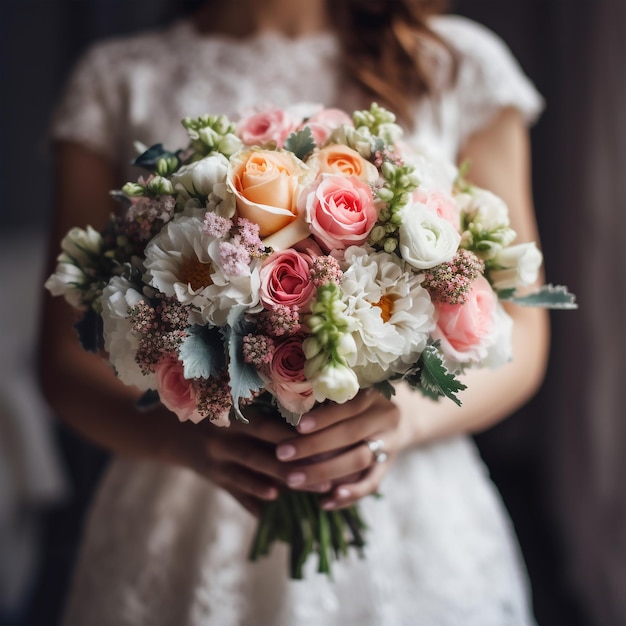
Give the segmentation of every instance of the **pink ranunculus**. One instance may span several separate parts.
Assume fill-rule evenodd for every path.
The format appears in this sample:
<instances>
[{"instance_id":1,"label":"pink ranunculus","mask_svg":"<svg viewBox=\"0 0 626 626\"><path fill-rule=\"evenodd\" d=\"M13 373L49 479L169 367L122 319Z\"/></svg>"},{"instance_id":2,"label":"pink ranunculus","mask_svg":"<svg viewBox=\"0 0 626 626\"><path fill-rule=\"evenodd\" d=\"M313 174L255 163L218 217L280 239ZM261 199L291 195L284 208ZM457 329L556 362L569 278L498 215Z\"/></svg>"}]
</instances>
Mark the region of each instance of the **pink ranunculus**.
<instances>
[{"instance_id":1,"label":"pink ranunculus","mask_svg":"<svg viewBox=\"0 0 626 626\"><path fill-rule=\"evenodd\" d=\"M298 306L300 311L308 311L310 302L315 293L316 289L311 279L310 270L315 257L307 253L290 248L283 251L274 253L266 259L260 270L260 297L263 303L270 308L274 305L283 305L291 307Z\"/></svg>"},{"instance_id":2,"label":"pink ranunculus","mask_svg":"<svg viewBox=\"0 0 626 626\"><path fill-rule=\"evenodd\" d=\"M161 402L170 410L176 414L181 422L189 420L195 423L200 422L203 418L197 410L197 397L191 380L185 379L183 365L176 357L171 356L162 360L156 367L157 388Z\"/></svg>"},{"instance_id":3,"label":"pink ranunculus","mask_svg":"<svg viewBox=\"0 0 626 626\"><path fill-rule=\"evenodd\" d=\"M277 147L281 148L289 134L298 128L298 121L283 109L277 108L267 108L262 110L253 112L243 117L237 124L237 134L246 146L262 146L275 141Z\"/></svg>"},{"instance_id":4,"label":"pink ranunculus","mask_svg":"<svg viewBox=\"0 0 626 626\"><path fill-rule=\"evenodd\" d=\"M316 144L321 147L328 139L333 130L344 125L353 126L352 118L344 111L336 108L323 109L312 116L300 126L302 127L309 126Z\"/></svg>"},{"instance_id":5,"label":"pink ranunculus","mask_svg":"<svg viewBox=\"0 0 626 626\"><path fill-rule=\"evenodd\" d=\"M427 191L418 187L413 194L414 201L425 205L436 213L441 218L447 220L458 232L460 229L460 212L457 204L452 196L441 190Z\"/></svg>"},{"instance_id":6,"label":"pink ranunculus","mask_svg":"<svg viewBox=\"0 0 626 626\"><path fill-rule=\"evenodd\" d=\"M311 410L315 403L312 387L312 383L306 380L303 369L306 359L302 347L303 336L295 335L276 343L272 361L267 370L269 378L268 387L283 407L294 413L302 414Z\"/></svg>"},{"instance_id":7,"label":"pink ranunculus","mask_svg":"<svg viewBox=\"0 0 626 626\"><path fill-rule=\"evenodd\" d=\"M452 361L459 363L479 362L486 358L488 349L492 342L497 304L497 297L489 283L483 276L479 276L472 284L472 288L464 304L442 304L436 305L438 316L437 327L433 333L433 337L441 340L441 348L445 356Z\"/></svg>"},{"instance_id":8,"label":"pink ranunculus","mask_svg":"<svg viewBox=\"0 0 626 626\"><path fill-rule=\"evenodd\" d=\"M299 210L304 211L313 236L325 251L342 250L351 245L360 245L365 242L377 219L371 187L354 176L322 175L314 183L303 190L298 199Z\"/></svg>"}]
</instances>

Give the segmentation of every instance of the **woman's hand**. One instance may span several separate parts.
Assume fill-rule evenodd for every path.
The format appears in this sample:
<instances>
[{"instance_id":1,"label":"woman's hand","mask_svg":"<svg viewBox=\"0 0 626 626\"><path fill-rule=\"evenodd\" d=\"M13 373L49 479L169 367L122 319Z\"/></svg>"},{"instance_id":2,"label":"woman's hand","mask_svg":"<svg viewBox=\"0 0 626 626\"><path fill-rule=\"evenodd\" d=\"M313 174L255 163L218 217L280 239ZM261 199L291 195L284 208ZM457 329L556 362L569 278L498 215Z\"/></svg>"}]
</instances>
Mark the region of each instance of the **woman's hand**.
<instances>
[{"instance_id":1,"label":"woman's hand","mask_svg":"<svg viewBox=\"0 0 626 626\"><path fill-rule=\"evenodd\" d=\"M278 416L256 413L249 409L245 412L251 420L247 425L234 420L229 427L216 426L208 422L199 424L186 423L176 424L180 429L179 436L173 437L167 453L167 462L188 467L227 491L254 515L258 516L263 502L274 500L286 486L285 479L288 471L275 455L277 443L294 436L294 429ZM176 417L172 414L168 417L176 422Z\"/></svg>"},{"instance_id":2,"label":"woman's hand","mask_svg":"<svg viewBox=\"0 0 626 626\"><path fill-rule=\"evenodd\" d=\"M290 488L331 492L322 502L323 509L345 508L363 497L376 492L393 458L398 452L412 443L410 431L397 406L372 388L361 392L352 400L344 404L332 404L320 406L304 416L298 427L299 435L282 442L276 450L276 455L289 469L285 479ZM387 458L382 462L377 462L377 457L365 442L382 440Z\"/></svg>"}]
</instances>

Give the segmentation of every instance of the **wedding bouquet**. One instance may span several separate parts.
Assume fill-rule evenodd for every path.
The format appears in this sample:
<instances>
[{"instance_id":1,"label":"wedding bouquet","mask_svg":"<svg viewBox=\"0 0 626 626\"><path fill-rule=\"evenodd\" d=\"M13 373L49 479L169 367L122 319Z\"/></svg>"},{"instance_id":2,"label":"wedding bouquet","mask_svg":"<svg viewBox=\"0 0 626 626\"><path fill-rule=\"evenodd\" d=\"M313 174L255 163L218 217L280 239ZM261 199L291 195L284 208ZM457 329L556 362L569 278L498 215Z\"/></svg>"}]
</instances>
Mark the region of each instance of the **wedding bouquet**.
<instances>
[{"instance_id":1,"label":"wedding bouquet","mask_svg":"<svg viewBox=\"0 0 626 626\"><path fill-rule=\"evenodd\" d=\"M404 144L393 114L375 104L350 116L343 111L303 105L287 110L269 107L246 112L236 124L220 114L182 120L190 138L187 147L172 153L159 144L142 151L134 163L149 173L112 194L121 202L103 232L75 227L64 237L56 271L45 284L82 313L76 328L85 349L103 353L121 380L146 392L140 403L159 400L182 420L207 420L226 426L232 418L246 421L242 409L254 402L294 425L318 403L348 401L364 388L375 387L390 397L398 380L435 399L445 396L460 404L457 394L465 387L456 376L468 367L497 366L511 358L511 321L500 301L567 308L576 306L566 288L548 286L527 296L517 290L534 283L543 257L534 243L515 244L505 202L488 191L470 185L452 164L419 152ZM278 500L267 504L251 551L252 559L266 553L276 539L291 544L291 575L300 578L307 555L317 552L320 571L330 573L330 556L344 554L350 545L363 547L363 523L356 507L335 511L322 511L317 494L285 490Z\"/></svg>"}]
</instances>

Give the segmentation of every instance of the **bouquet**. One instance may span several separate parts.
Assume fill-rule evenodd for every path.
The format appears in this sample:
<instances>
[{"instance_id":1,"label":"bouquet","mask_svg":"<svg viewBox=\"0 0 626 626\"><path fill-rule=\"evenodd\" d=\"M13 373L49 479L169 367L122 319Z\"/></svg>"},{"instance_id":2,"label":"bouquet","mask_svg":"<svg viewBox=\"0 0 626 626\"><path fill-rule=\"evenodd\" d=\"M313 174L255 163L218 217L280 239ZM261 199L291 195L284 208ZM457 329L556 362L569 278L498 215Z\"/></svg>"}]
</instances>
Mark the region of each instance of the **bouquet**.
<instances>
[{"instance_id":1,"label":"bouquet","mask_svg":"<svg viewBox=\"0 0 626 626\"><path fill-rule=\"evenodd\" d=\"M245 419L242 409L253 403L294 425L318 403L349 401L360 389L375 387L390 398L398 380L434 399L446 397L459 404L458 393L465 388L457 376L469 367L498 366L511 358L512 321L500 302L567 308L575 307L573 296L563 287L548 286L528 295L518 290L535 282L543 258L534 243L515 244L505 202L488 191L471 185L453 164L417 151L402 141L402 132L392 113L376 105L352 113L303 104L288 110L266 106L246 112L236 123L221 114L183 119L189 145L172 153L159 144L141 151L134 163L148 174L112 193L121 203L104 230L74 228L64 237L57 267L45 286L55 295L61 295L81 313L76 326L83 348L104 354L120 380L145 392L141 406L159 400L183 421L211 420L218 426ZM356 506L337 511L321 510L318 495L289 490L265 507L251 551L251 559L267 553L274 540L284 540L291 545L291 576L302 577L302 565L311 553L318 553L320 572L330 573L330 559L364 545L364 525Z\"/></svg>"}]
</instances>

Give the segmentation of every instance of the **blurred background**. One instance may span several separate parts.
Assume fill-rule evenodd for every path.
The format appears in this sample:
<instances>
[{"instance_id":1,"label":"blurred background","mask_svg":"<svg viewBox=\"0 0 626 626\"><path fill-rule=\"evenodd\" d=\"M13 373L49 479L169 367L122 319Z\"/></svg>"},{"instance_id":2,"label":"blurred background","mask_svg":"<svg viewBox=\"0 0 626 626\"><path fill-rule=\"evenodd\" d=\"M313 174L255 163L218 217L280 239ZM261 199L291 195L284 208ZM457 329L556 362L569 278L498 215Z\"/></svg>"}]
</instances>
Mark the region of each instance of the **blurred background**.
<instances>
[{"instance_id":1,"label":"blurred background","mask_svg":"<svg viewBox=\"0 0 626 626\"><path fill-rule=\"evenodd\" d=\"M531 577L537 620L542 626L618 626L626 623L626 425L622 393L626 273L621 237L626 231L626 73L626 0L456 0L452 11L480 21L505 39L548 103L544 114L532 131L534 190L548 281L566 284L578 297L580 308L576 313L553 312L553 345L547 378L537 398L510 419L475 439L512 516ZM158 26L188 8L189 3L161 0L0 0L0 74L3 90L0 100L0 425L0 626L55 626L61 608L86 508L108 456L74 435L52 416L40 397L35 377L38 308L43 284L46 237L52 202L52 169L45 138L50 115L74 62L93 40Z\"/></svg>"}]
</instances>

